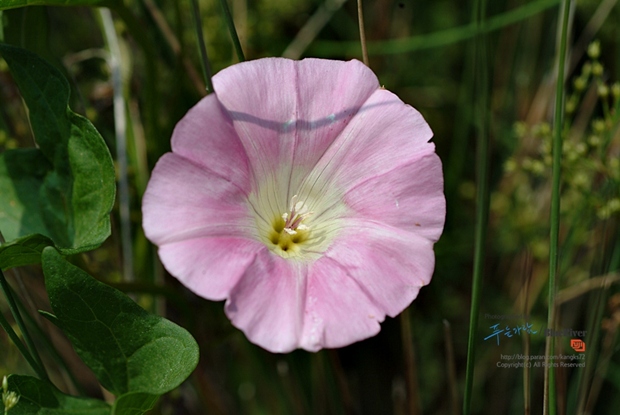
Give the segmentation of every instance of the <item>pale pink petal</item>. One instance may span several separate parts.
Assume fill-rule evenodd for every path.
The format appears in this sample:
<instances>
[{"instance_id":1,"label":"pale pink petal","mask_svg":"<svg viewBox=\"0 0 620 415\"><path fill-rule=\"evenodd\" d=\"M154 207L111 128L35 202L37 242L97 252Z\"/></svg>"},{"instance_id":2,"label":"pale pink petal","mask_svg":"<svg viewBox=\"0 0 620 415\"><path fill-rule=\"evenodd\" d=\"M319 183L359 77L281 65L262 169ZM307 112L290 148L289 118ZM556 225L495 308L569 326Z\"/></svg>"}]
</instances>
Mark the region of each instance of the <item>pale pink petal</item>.
<instances>
[{"instance_id":1,"label":"pale pink petal","mask_svg":"<svg viewBox=\"0 0 620 415\"><path fill-rule=\"evenodd\" d=\"M325 189L330 192L340 189L347 190L370 177L380 175L401 165L414 162L429 154L434 153L434 144L429 142L432 132L420 113L410 106L405 104L394 94L386 90L378 89L368 99L316 165L314 172L318 172L321 176L330 178L330 184L334 184L334 189Z\"/></svg>"},{"instance_id":2,"label":"pale pink petal","mask_svg":"<svg viewBox=\"0 0 620 415\"><path fill-rule=\"evenodd\" d=\"M167 153L158 162L153 172L143 199L143 227L146 235L153 243L160 245L171 242L205 236L250 236L256 227L248 207L246 194L234 184L185 158L172 153Z\"/></svg>"},{"instance_id":3,"label":"pale pink petal","mask_svg":"<svg viewBox=\"0 0 620 415\"><path fill-rule=\"evenodd\" d=\"M314 165L363 105L373 92L379 88L379 83L373 72L364 64L356 60L345 62L317 59L304 59L297 64L298 101L297 138L294 161L296 166Z\"/></svg>"},{"instance_id":4,"label":"pale pink petal","mask_svg":"<svg viewBox=\"0 0 620 415\"><path fill-rule=\"evenodd\" d=\"M228 237L211 237L185 240L162 245L158 251L159 256L166 269L188 288L198 295L211 300L224 300L252 262L259 251L267 249L264 244L254 240Z\"/></svg>"},{"instance_id":5,"label":"pale pink petal","mask_svg":"<svg viewBox=\"0 0 620 415\"><path fill-rule=\"evenodd\" d=\"M249 162L243 146L232 125L232 121L221 105L215 94L211 94L204 98L195 106L179 121L174 130L171 142L173 152L190 160L217 175L231 181L247 192L250 190Z\"/></svg>"},{"instance_id":6,"label":"pale pink petal","mask_svg":"<svg viewBox=\"0 0 620 415\"><path fill-rule=\"evenodd\" d=\"M230 67L214 76L213 81L217 96L233 122L234 127L245 149L255 176L264 177L285 166L290 172L290 163L282 164L283 159L292 160L294 145L294 121L297 116L296 72L294 61L279 59L262 59L258 61L244 62Z\"/></svg>"},{"instance_id":7,"label":"pale pink petal","mask_svg":"<svg viewBox=\"0 0 620 415\"><path fill-rule=\"evenodd\" d=\"M320 259L310 266L308 278L307 296L304 319L304 328L299 347L312 351L317 351L323 348L333 348L345 346L357 341L376 335L380 330L380 322L384 320L385 313L377 307L365 292L365 288L357 283L349 274L348 269L330 258L325 257Z\"/></svg>"},{"instance_id":8,"label":"pale pink petal","mask_svg":"<svg viewBox=\"0 0 620 415\"><path fill-rule=\"evenodd\" d=\"M429 153L410 163L401 165L379 176L371 176L348 191L345 196L346 203L353 211L355 216L373 220L387 224L393 227L413 232L423 236L432 241L437 241L443 229L446 208L443 190L443 178L441 162L435 153Z\"/></svg>"},{"instance_id":9,"label":"pale pink petal","mask_svg":"<svg viewBox=\"0 0 620 415\"><path fill-rule=\"evenodd\" d=\"M433 243L427 239L416 234L371 221L347 219L346 224L339 234L337 239L324 256L336 262L361 286L381 312L393 317L397 315L415 299L421 287L430 282L434 268L434 260ZM375 315L379 320L383 320L383 314Z\"/></svg>"},{"instance_id":10,"label":"pale pink petal","mask_svg":"<svg viewBox=\"0 0 620 415\"><path fill-rule=\"evenodd\" d=\"M268 58L252 62L242 63L226 69L215 76L213 80L218 97L234 122L234 126L246 150L255 174L261 177L277 172L281 177L291 176L293 165L296 173L292 180L301 180L305 174L299 174L299 170L308 172L367 99L379 86L376 76L364 65L357 61L346 62L310 59L298 62L282 59Z\"/></svg>"},{"instance_id":11,"label":"pale pink petal","mask_svg":"<svg viewBox=\"0 0 620 415\"><path fill-rule=\"evenodd\" d=\"M303 323L303 312L306 295L306 266L297 261L289 261L266 250L258 252L253 262L248 268L235 287L230 293L225 308L226 313L234 325L243 331L250 341L272 352L283 353L291 351L298 347Z\"/></svg>"}]
</instances>

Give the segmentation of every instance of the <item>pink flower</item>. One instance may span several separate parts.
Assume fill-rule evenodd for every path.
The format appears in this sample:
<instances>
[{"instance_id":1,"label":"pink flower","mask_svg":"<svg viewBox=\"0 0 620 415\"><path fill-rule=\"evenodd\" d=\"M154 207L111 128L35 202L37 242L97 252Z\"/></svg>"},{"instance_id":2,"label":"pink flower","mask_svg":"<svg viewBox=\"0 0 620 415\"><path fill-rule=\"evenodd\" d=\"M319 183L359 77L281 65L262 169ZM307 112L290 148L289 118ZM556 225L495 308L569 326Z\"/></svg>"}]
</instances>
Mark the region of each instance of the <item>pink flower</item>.
<instances>
[{"instance_id":1,"label":"pink flower","mask_svg":"<svg viewBox=\"0 0 620 415\"><path fill-rule=\"evenodd\" d=\"M386 315L396 316L416 298L420 288L430 282L434 267L433 244L442 232L445 214L441 163L430 140L433 134L421 115L392 93L380 87L375 74L360 62L307 59L300 61L271 58L233 65L213 77L216 92L201 100L177 125L172 137L172 152L164 155L156 165L143 200L144 228L147 237L159 247L159 255L166 269L197 295L212 300L226 300L225 310L232 323L246 334L249 340L272 352L287 352L299 347L311 351L344 346L377 334Z\"/></svg>"}]
</instances>

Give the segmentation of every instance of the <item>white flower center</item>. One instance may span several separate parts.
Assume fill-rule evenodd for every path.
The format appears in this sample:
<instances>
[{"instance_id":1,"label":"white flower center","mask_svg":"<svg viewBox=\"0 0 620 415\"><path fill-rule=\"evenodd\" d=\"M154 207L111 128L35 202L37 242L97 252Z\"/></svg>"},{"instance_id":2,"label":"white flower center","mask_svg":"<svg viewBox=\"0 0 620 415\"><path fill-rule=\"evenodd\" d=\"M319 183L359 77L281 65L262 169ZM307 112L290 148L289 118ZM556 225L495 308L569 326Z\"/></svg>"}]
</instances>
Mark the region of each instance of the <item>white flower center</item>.
<instances>
[{"instance_id":1,"label":"white flower center","mask_svg":"<svg viewBox=\"0 0 620 415\"><path fill-rule=\"evenodd\" d=\"M304 180L299 179L296 183L295 177L281 181L276 179L283 177L288 178L288 174L277 175L273 174L258 184L256 190L251 193L248 200L255 217L257 228L257 236L272 252L287 259L306 260L317 259L328 248L341 227L340 223L347 210L342 200L341 194L323 180L312 175ZM299 189L297 193L290 192L288 187ZM291 193L295 195L290 197Z\"/></svg>"}]
</instances>

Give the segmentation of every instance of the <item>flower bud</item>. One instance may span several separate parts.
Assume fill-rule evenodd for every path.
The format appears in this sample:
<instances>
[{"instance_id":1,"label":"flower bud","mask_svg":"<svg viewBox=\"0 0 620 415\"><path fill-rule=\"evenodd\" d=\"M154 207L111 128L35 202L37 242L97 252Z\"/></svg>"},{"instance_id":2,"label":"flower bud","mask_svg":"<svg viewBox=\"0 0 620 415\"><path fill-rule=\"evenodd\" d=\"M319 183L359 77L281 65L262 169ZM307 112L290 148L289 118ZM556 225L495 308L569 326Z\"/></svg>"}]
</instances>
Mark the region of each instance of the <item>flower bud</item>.
<instances>
[{"instance_id":1,"label":"flower bud","mask_svg":"<svg viewBox=\"0 0 620 415\"><path fill-rule=\"evenodd\" d=\"M575 78L573 82L574 89L577 91L582 91L586 88L587 84L587 77L581 76L576 78Z\"/></svg>"},{"instance_id":2,"label":"flower bud","mask_svg":"<svg viewBox=\"0 0 620 415\"><path fill-rule=\"evenodd\" d=\"M597 147L601 144L601 140L600 136L596 135L590 135L587 140L589 145L593 147Z\"/></svg>"},{"instance_id":3,"label":"flower bud","mask_svg":"<svg viewBox=\"0 0 620 415\"><path fill-rule=\"evenodd\" d=\"M587 147L585 143L580 142L576 144L575 149L578 155L583 156L587 151Z\"/></svg>"},{"instance_id":4,"label":"flower bud","mask_svg":"<svg viewBox=\"0 0 620 415\"><path fill-rule=\"evenodd\" d=\"M595 134L602 134L605 130L606 129L605 122L601 119L597 119L592 122L592 128Z\"/></svg>"},{"instance_id":5,"label":"flower bud","mask_svg":"<svg viewBox=\"0 0 620 415\"><path fill-rule=\"evenodd\" d=\"M589 44L587 51L588 56L592 59L597 59L600 55L600 43L599 39L594 41Z\"/></svg>"},{"instance_id":6,"label":"flower bud","mask_svg":"<svg viewBox=\"0 0 620 415\"><path fill-rule=\"evenodd\" d=\"M594 62L592 65L592 74L595 76L601 76L603 73L603 65L598 62Z\"/></svg>"},{"instance_id":7,"label":"flower bud","mask_svg":"<svg viewBox=\"0 0 620 415\"><path fill-rule=\"evenodd\" d=\"M582 77L587 80L592 71L592 65L590 62L586 62L582 67Z\"/></svg>"},{"instance_id":8,"label":"flower bud","mask_svg":"<svg viewBox=\"0 0 620 415\"><path fill-rule=\"evenodd\" d=\"M533 174L540 176L544 173L545 169L544 163L542 161L538 160L533 160L531 164L531 170Z\"/></svg>"},{"instance_id":9,"label":"flower bud","mask_svg":"<svg viewBox=\"0 0 620 415\"><path fill-rule=\"evenodd\" d=\"M506 160L504 164L504 170L506 173L510 173L516 170L517 165L514 159L510 158Z\"/></svg>"},{"instance_id":10,"label":"flower bud","mask_svg":"<svg viewBox=\"0 0 620 415\"><path fill-rule=\"evenodd\" d=\"M577 99L575 96L571 96L566 102L565 106L565 110L567 114L571 114L574 113L577 107Z\"/></svg>"}]
</instances>

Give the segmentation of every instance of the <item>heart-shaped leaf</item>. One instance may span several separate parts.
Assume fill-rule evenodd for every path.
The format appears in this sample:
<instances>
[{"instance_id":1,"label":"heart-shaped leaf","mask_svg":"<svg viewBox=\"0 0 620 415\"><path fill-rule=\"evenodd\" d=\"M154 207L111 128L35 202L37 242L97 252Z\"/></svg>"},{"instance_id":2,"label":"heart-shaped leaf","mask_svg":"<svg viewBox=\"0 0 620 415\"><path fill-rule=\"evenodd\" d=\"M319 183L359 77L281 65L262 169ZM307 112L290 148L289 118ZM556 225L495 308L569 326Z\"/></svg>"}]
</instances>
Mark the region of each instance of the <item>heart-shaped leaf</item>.
<instances>
[{"instance_id":1,"label":"heart-shaped leaf","mask_svg":"<svg viewBox=\"0 0 620 415\"><path fill-rule=\"evenodd\" d=\"M20 265L39 262L40 258L33 253L45 242L51 242L64 254L83 252L97 247L110 235L110 213L113 206L115 191L114 167L108 148L100 135L89 121L69 109L68 104L70 90L67 82L58 70L32 53L12 46L0 44L0 53L6 61L28 107L33 132L39 148L11 150L0 154L0 229L6 241L0 248L0 268L4 269ZM12 250L11 256L4 253L8 249ZM23 250L14 248L22 244ZM34 239L38 248L33 249ZM36 235L45 237L32 239Z\"/></svg>"},{"instance_id":2,"label":"heart-shaped leaf","mask_svg":"<svg viewBox=\"0 0 620 415\"><path fill-rule=\"evenodd\" d=\"M186 330L163 318L147 312L121 292L96 280L82 270L69 263L52 246L43 249L42 262L46 286L52 308L56 318L55 322L69 338L79 356L94 372L101 384L117 396L130 392L141 392L154 395L160 395L174 389L189 376L198 363L198 347L194 339Z\"/></svg>"}]
</instances>

